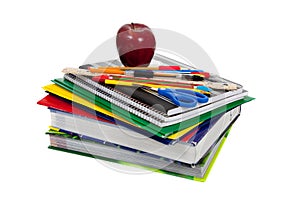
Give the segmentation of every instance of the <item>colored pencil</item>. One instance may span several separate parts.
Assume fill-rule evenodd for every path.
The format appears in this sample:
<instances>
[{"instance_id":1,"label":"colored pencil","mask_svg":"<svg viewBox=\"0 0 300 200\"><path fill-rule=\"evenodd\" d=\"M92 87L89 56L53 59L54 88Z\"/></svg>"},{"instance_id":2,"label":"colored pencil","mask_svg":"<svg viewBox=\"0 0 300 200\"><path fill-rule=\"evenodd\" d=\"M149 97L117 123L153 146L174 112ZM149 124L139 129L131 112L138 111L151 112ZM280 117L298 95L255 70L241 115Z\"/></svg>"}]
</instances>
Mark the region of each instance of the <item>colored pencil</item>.
<instances>
[{"instance_id":1,"label":"colored pencil","mask_svg":"<svg viewBox=\"0 0 300 200\"><path fill-rule=\"evenodd\" d=\"M126 67L118 66L114 67L110 66L102 66L95 69L105 69L110 68L124 70L168 70L172 71L177 70L181 70L181 67L179 66L166 66L150 67Z\"/></svg>"}]
</instances>

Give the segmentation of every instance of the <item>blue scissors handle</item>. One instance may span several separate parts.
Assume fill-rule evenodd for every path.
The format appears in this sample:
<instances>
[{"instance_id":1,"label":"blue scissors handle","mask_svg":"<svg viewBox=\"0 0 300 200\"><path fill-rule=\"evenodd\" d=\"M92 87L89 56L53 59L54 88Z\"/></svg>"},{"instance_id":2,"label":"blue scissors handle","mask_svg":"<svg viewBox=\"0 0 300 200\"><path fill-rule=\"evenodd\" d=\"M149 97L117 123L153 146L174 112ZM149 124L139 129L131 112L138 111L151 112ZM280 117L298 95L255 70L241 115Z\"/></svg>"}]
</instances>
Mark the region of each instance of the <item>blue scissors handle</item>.
<instances>
[{"instance_id":1,"label":"blue scissors handle","mask_svg":"<svg viewBox=\"0 0 300 200\"><path fill-rule=\"evenodd\" d=\"M189 95L197 100L197 102L201 103L205 103L208 102L208 97L205 95L199 92L194 91L190 90L182 89L176 89L174 90L178 93L183 93L183 95Z\"/></svg>"},{"instance_id":2,"label":"blue scissors handle","mask_svg":"<svg viewBox=\"0 0 300 200\"><path fill-rule=\"evenodd\" d=\"M197 100L193 97L188 96L190 95L185 95L182 93L176 92L175 90L167 89L160 89L159 87L158 91L158 95L159 94L166 97L172 101L175 104L179 106L186 107L195 107L197 104Z\"/></svg>"},{"instance_id":3,"label":"blue scissors handle","mask_svg":"<svg viewBox=\"0 0 300 200\"><path fill-rule=\"evenodd\" d=\"M180 89L172 89L166 88L168 89L163 89L159 88L157 93L168 98L175 104L182 107L187 107L189 108L194 107L196 106L198 102L201 103L205 103L208 101L208 97L201 93L190 90Z\"/></svg>"}]
</instances>

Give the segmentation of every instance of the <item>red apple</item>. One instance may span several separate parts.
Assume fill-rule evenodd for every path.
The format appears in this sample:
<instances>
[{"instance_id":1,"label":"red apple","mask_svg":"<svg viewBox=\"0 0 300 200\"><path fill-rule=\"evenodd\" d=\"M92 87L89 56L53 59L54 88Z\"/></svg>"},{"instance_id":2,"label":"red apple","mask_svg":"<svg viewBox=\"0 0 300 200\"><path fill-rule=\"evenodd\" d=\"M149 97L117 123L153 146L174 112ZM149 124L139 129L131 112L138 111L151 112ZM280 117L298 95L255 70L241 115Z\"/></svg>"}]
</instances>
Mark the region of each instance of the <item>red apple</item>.
<instances>
[{"instance_id":1,"label":"red apple","mask_svg":"<svg viewBox=\"0 0 300 200\"><path fill-rule=\"evenodd\" d=\"M149 65L154 54L156 43L155 38L153 33L149 27L143 24L135 23L126 24L121 27L118 31L116 39L116 43L120 59L124 66L132 67L141 66L145 66L145 67Z\"/></svg>"}]
</instances>

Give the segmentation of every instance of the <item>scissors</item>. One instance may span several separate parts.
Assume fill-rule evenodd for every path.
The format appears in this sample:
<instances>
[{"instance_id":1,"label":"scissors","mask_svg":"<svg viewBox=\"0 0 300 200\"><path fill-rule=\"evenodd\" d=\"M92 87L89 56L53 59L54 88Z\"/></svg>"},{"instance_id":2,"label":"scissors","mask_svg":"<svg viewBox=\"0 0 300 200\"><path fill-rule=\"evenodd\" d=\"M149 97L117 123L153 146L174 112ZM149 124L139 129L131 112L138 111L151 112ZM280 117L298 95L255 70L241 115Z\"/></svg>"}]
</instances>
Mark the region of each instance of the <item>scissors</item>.
<instances>
[{"instance_id":1,"label":"scissors","mask_svg":"<svg viewBox=\"0 0 300 200\"><path fill-rule=\"evenodd\" d=\"M159 88L157 90L158 94L168 98L169 99L175 104L179 106L184 107L191 108L196 106L198 102L199 103L204 103L208 102L208 97L203 94L202 93L191 90L181 89L160 88Z\"/></svg>"}]
</instances>

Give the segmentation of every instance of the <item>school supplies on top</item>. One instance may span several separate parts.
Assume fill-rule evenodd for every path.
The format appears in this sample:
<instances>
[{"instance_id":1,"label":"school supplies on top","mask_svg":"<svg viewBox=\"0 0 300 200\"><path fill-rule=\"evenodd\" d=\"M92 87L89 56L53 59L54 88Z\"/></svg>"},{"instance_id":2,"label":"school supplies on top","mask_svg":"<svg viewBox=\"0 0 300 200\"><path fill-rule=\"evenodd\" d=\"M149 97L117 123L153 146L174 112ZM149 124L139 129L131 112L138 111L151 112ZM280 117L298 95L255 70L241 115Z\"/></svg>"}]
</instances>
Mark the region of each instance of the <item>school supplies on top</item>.
<instances>
[{"instance_id":1,"label":"school supplies on top","mask_svg":"<svg viewBox=\"0 0 300 200\"><path fill-rule=\"evenodd\" d=\"M114 67L108 66L102 66L100 67L95 68L98 69L105 69L110 68L114 69L127 70L165 70L163 71L168 70L173 71L182 69L179 67L181 66L166 66L150 67L152 66L144 67L131 67L115 66Z\"/></svg>"},{"instance_id":2,"label":"school supplies on top","mask_svg":"<svg viewBox=\"0 0 300 200\"><path fill-rule=\"evenodd\" d=\"M58 85L68 90L72 91L81 97L90 99L90 101L99 102L100 104L107 103L109 107L111 102L118 107L114 108L117 112L119 107L141 118L154 124L159 127L166 127L183 121L183 119L187 120L192 119L202 114L223 106L226 104L237 101L238 105L240 100L247 95L247 91L241 91L241 93L235 94L235 92L227 92L227 95L233 95L226 98L222 95L217 95L213 97L210 97L208 102L201 104L200 102L196 108L189 108L179 107L167 100L150 93L143 92L143 95L136 95L140 96L139 100L155 99L160 102L165 102L157 105L168 105L167 108L171 106L176 109L166 110L166 106L158 110L159 106L153 107L145 102L138 101L130 96L139 90L133 87L133 88L128 87L125 91L117 91L126 87L117 87L113 88L106 86L100 85L84 77L70 74L65 74L65 80L61 79L52 80ZM245 103L242 100L241 103ZM196 119L195 122L199 122Z\"/></svg>"},{"instance_id":3,"label":"school supplies on top","mask_svg":"<svg viewBox=\"0 0 300 200\"><path fill-rule=\"evenodd\" d=\"M53 84L42 87L48 94L37 103L48 107L51 114L50 128L47 132L50 138L50 144L49 148L105 160L110 162L114 162L142 167L148 170L152 170L200 181L205 180L233 124L239 116L241 105L253 100L241 85L204 71L196 69L184 64L157 54L153 57L160 64L146 68L129 68L121 66L118 60L85 65L78 68L63 68L64 77L52 79Z\"/></svg>"}]
</instances>

